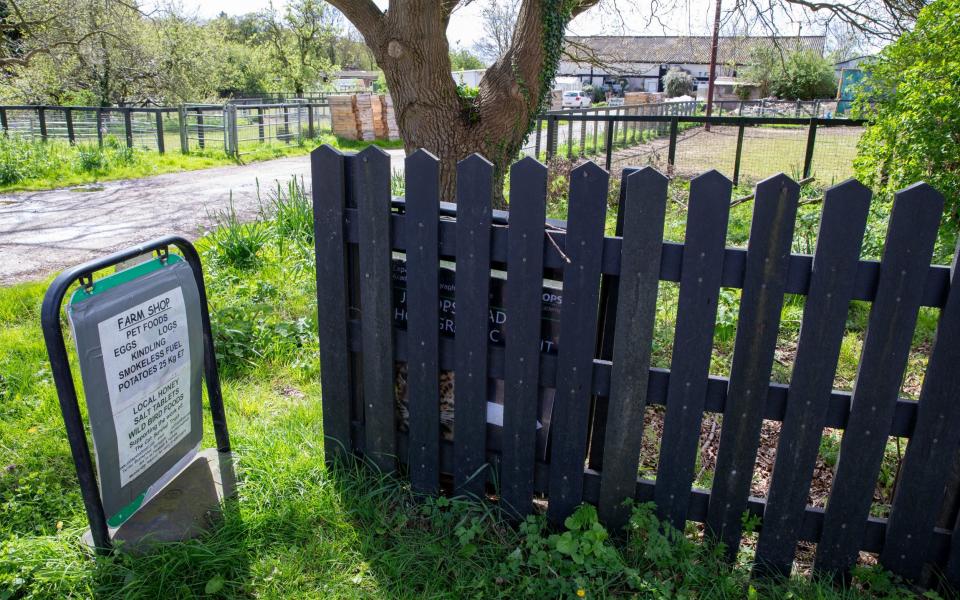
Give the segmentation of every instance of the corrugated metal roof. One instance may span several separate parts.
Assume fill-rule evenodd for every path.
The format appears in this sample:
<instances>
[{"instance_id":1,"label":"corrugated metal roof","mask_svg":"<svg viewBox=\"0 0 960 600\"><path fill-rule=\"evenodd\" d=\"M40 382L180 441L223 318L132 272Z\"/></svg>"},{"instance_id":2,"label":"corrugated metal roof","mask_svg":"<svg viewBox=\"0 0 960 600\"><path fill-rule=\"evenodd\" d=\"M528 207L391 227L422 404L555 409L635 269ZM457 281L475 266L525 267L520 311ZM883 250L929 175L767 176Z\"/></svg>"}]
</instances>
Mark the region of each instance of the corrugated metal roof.
<instances>
[{"instance_id":1,"label":"corrugated metal roof","mask_svg":"<svg viewBox=\"0 0 960 600\"><path fill-rule=\"evenodd\" d=\"M566 40L566 54L577 62L590 63L612 63L709 64L711 45L711 36L568 36ZM721 36L718 41L718 64L736 63L745 65L753 48L759 46L779 48L786 53L799 49L808 49L823 55L825 36L761 37L757 36L743 37Z\"/></svg>"}]
</instances>

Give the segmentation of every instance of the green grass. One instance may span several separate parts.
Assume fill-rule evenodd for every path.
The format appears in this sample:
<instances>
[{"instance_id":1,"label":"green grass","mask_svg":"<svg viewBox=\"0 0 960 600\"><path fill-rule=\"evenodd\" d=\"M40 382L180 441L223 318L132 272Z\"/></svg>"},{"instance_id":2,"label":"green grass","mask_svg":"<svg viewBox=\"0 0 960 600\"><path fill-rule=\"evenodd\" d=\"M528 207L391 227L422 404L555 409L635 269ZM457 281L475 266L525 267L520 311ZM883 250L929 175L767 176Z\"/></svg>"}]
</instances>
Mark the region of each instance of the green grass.
<instances>
[{"instance_id":1,"label":"green grass","mask_svg":"<svg viewBox=\"0 0 960 600\"><path fill-rule=\"evenodd\" d=\"M0 135L0 192L31 191L60 188L123 179L131 179L166 173L189 171L221 166L235 165L305 154L319 145L326 143L345 150L360 150L372 144L342 139L330 134L322 134L315 138L307 138L289 143L244 144L240 149L240 158L231 157L215 144L185 154L174 148L163 154L144 148L128 148L115 137L108 137L102 148L94 144L80 144L72 146L62 140L33 141ZM377 141L371 143L386 148L402 147L402 141Z\"/></svg>"},{"instance_id":2,"label":"green grass","mask_svg":"<svg viewBox=\"0 0 960 600\"><path fill-rule=\"evenodd\" d=\"M647 505L636 507L627 530L607 533L588 507L576 512L563 531L549 532L540 516L515 527L504 521L493 504L446 498L425 501L414 497L405 483L353 463L329 469L324 464L311 226L302 187L295 183L265 191L266 218L252 226L257 234L221 214L221 228L198 243L204 262L228 419L241 482L237 498L228 504L222 524L200 540L165 546L144 557L93 558L77 541L86 523L39 328L39 307L47 282L0 288L0 509L0 598L192 598L196 597L261 598L553 598L584 597L691 598L908 598L911 593L878 568L859 568L851 588L843 591L798 575L782 583L749 583L750 549L742 551L733 567L724 564L716 551L699 542L699 529L691 523L683 534L662 528ZM205 444L213 445L212 429L207 418Z\"/></svg>"}]
</instances>

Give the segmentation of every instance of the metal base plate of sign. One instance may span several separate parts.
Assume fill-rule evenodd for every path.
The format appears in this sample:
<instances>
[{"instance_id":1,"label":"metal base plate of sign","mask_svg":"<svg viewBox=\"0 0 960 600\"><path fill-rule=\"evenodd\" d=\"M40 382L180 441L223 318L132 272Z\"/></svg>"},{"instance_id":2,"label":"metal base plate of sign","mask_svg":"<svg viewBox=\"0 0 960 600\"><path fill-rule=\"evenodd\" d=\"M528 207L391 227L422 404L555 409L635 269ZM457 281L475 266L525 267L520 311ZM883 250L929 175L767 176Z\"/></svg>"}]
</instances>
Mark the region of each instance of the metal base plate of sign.
<instances>
[{"instance_id":1,"label":"metal base plate of sign","mask_svg":"<svg viewBox=\"0 0 960 600\"><path fill-rule=\"evenodd\" d=\"M236 481L230 453L220 453L213 449L205 449L196 454L188 464L148 502L118 527L109 529L112 544L128 553L137 554L149 551L154 545L187 540L201 535L221 520L224 500L234 495ZM84 543L95 549L90 529L83 534Z\"/></svg>"},{"instance_id":2,"label":"metal base plate of sign","mask_svg":"<svg viewBox=\"0 0 960 600\"><path fill-rule=\"evenodd\" d=\"M49 287L42 308L42 325L61 408L90 526L87 540L100 553L110 552L116 540L135 553L153 542L181 540L201 532L234 488L233 465L216 363L200 259L193 245L182 237L170 236L77 266L62 273ZM77 350L77 358L97 461L95 470L79 406L60 320L64 298L76 285L66 312ZM206 384L217 448L199 452L203 425L201 394L202 379ZM104 269L131 264L131 260L154 253L158 257L102 277ZM171 246L179 249L180 255L170 253Z\"/></svg>"}]
</instances>

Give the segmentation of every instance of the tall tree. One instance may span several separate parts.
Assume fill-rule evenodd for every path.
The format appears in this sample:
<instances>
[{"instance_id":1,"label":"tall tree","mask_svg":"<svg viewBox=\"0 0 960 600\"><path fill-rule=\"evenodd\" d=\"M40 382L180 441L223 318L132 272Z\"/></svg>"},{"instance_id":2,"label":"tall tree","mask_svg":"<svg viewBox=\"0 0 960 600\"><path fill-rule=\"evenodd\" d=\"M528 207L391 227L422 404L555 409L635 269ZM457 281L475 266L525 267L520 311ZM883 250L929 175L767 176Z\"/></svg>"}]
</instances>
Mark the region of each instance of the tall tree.
<instances>
[{"instance_id":1,"label":"tall tree","mask_svg":"<svg viewBox=\"0 0 960 600\"><path fill-rule=\"evenodd\" d=\"M296 93L301 94L320 80L324 75L332 70L332 60L336 55L331 50L331 42L340 26L341 15L323 0L294 0L288 3L282 16L272 3L264 13L264 39L270 50L270 55L276 65L278 78Z\"/></svg>"},{"instance_id":2,"label":"tall tree","mask_svg":"<svg viewBox=\"0 0 960 600\"><path fill-rule=\"evenodd\" d=\"M387 10L382 10L371 0L330 0L359 30L384 73L394 103L398 125L408 152L420 147L435 153L441 159L441 194L446 199L454 199L456 162L474 152L479 152L494 163L497 181L501 182L512 159L517 155L551 86L562 50L565 28L571 19L595 4L599 0L523 0L510 44L505 53L487 69L475 98L459 96L457 85L452 76L446 32L452 10L459 4L459 0L392 0Z\"/></svg>"},{"instance_id":3,"label":"tall tree","mask_svg":"<svg viewBox=\"0 0 960 600\"><path fill-rule=\"evenodd\" d=\"M503 56L509 47L513 36L514 26L516 22L518 6L517 0L489 0L488 4L481 9L481 20L483 32L483 36L475 45L475 49L482 59L490 63L494 62Z\"/></svg>"}]
</instances>

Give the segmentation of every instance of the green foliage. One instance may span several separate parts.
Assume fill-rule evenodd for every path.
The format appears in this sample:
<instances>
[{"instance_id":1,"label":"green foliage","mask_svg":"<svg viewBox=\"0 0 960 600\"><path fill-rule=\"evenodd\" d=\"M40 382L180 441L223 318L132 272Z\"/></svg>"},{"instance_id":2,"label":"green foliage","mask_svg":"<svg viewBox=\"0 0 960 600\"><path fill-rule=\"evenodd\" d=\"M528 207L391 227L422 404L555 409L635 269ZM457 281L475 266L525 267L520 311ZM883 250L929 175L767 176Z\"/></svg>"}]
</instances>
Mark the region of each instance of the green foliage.
<instances>
[{"instance_id":1,"label":"green foliage","mask_svg":"<svg viewBox=\"0 0 960 600\"><path fill-rule=\"evenodd\" d=\"M777 47L757 46L752 49L748 63L742 73L743 78L755 84L762 97L773 95L781 98L807 100L835 96L837 84L832 63L816 52L805 50L783 53ZM742 93L749 95L749 89L744 89Z\"/></svg>"},{"instance_id":2,"label":"green foliage","mask_svg":"<svg viewBox=\"0 0 960 600\"><path fill-rule=\"evenodd\" d=\"M459 48L449 52L451 67L452 71L474 70L486 68L483 61L478 57L465 48Z\"/></svg>"},{"instance_id":3,"label":"green foliage","mask_svg":"<svg viewBox=\"0 0 960 600\"><path fill-rule=\"evenodd\" d=\"M236 212L233 202L231 191L230 201L227 208L213 214L214 228L210 234L215 251L211 255L218 264L242 270L251 269L255 264L259 253L267 242L269 233L263 223L259 221L242 221Z\"/></svg>"},{"instance_id":4,"label":"green foliage","mask_svg":"<svg viewBox=\"0 0 960 600\"><path fill-rule=\"evenodd\" d=\"M693 79L691 73L675 67L669 70L664 77L664 85L667 97L676 97L688 94L693 88Z\"/></svg>"},{"instance_id":5,"label":"green foliage","mask_svg":"<svg viewBox=\"0 0 960 600\"><path fill-rule=\"evenodd\" d=\"M879 193L879 199L889 204L894 192L918 181L927 181L945 196L947 208L938 254L944 258L950 256L960 222L960 74L960 0L936 0L921 11L914 29L883 50L874 62L867 67L865 81L857 100L857 111L871 120L860 141L855 167L858 178Z\"/></svg>"},{"instance_id":6,"label":"green foliage","mask_svg":"<svg viewBox=\"0 0 960 600\"><path fill-rule=\"evenodd\" d=\"M837 82L833 66L830 61L816 52L806 50L794 52L788 55L783 63L782 69L773 80L771 90L776 97L788 99L811 100L821 98L830 98L836 94Z\"/></svg>"}]
</instances>

